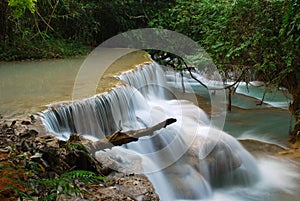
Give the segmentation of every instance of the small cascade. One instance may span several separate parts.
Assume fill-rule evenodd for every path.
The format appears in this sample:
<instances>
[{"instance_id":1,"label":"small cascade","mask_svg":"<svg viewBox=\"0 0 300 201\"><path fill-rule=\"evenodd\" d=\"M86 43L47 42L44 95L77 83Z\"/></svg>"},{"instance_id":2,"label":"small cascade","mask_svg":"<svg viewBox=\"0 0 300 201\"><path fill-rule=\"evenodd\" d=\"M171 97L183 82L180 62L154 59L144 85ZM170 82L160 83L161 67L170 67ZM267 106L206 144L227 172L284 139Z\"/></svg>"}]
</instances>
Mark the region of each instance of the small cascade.
<instances>
[{"instance_id":1,"label":"small cascade","mask_svg":"<svg viewBox=\"0 0 300 201\"><path fill-rule=\"evenodd\" d=\"M114 132L119 129L119 125L121 122L123 130L134 130L145 126L138 118L139 112L148 108L140 93L135 89L127 85L122 85L113 89L108 93L100 94L87 99L75 101L71 103L61 106L57 104L51 105L49 109L40 114L45 125L46 129L54 133L58 134L58 136L64 139L68 139L68 136L72 133L78 133L87 135L91 135L97 138L101 138Z\"/></svg>"},{"instance_id":2,"label":"small cascade","mask_svg":"<svg viewBox=\"0 0 300 201\"><path fill-rule=\"evenodd\" d=\"M156 62L151 62L153 63L146 64L142 66L137 66L137 67L133 72L132 70L125 72L118 76L116 77L124 81L131 86L137 89L141 92L144 97L155 99L164 99L168 98L168 92L170 92L166 83L166 80L164 76L164 72Z\"/></svg>"},{"instance_id":3,"label":"small cascade","mask_svg":"<svg viewBox=\"0 0 300 201\"><path fill-rule=\"evenodd\" d=\"M68 138L69 134L74 132L93 136L99 139L116 131L121 123L122 130L131 130L149 127L168 118L176 118L177 122L163 129L156 131L153 137L144 137L139 140L120 147L114 147L110 150L96 152L96 157L108 157L114 161L114 168L121 171L137 173L137 169L141 169L141 173L146 174L154 186L162 201L177 200L199 200L212 197L216 189L231 188L235 186L248 187L258 182L260 178L259 170L252 156L232 137L224 132L210 126L209 118L201 109L189 101L172 99L172 94L168 88L163 71L157 63L153 62L121 74L117 77L128 84L119 86L106 93L97 95L88 99L80 100L61 106L53 105L41 114L44 123L47 129L62 138Z\"/></svg>"}]
</instances>

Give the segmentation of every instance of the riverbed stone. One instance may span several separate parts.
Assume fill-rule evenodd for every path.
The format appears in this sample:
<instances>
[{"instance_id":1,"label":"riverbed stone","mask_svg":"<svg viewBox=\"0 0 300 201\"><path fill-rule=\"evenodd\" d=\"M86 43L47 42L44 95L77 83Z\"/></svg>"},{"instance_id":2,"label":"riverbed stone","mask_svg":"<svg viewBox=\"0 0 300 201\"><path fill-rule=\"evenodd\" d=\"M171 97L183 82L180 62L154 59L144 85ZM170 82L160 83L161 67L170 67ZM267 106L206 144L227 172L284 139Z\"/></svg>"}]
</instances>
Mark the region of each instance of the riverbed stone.
<instances>
[{"instance_id":1,"label":"riverbed stone","mask_svg":"<svg viewBox=\"0 0 300 201\"><path fill-rule=\"evenodd\" d=\"M142 158L136 154L135 153L131 153L130 151L123 148L117 147L119 148L115 147L114 148L96 152L95 156L98 161L102 164L104 168L108 168L119 172L123 172L128 174L133 173L142 173L143 171L142 162Z\"/></svg>"},{"instance_id":2,"label":"riverbed stone","mask_svg":"<svg viewBox=\"0 0 300 201\"><path fill-rule=\"evenodd\" d=\"M208 140L198 137L197 137L189 148L187 152L184 156L182 160L186 161L187 164L192 164L194 168L199 172L205 172L209 174L203 174L204 177L209 180L213 178L230 172L240 167L243 162L234 146L232 146L227 142L222 139L214 140L212 139Z\"/></svg>"},{"instance_id":3,"label":"riverbed stone","mask_svg":"<svg viewBox=\"0 0 300 201\"><path fill-rule=\"evenodd\" d=\"M185 199L200 199L205 198L211 195L212 192L207 180L192 166L191 166L187 164L181 164L181 161L177 161L177 165L172 165L164 170L165 174L165 175L169 180L176 198Z\"/></svg>"}]
</instances>

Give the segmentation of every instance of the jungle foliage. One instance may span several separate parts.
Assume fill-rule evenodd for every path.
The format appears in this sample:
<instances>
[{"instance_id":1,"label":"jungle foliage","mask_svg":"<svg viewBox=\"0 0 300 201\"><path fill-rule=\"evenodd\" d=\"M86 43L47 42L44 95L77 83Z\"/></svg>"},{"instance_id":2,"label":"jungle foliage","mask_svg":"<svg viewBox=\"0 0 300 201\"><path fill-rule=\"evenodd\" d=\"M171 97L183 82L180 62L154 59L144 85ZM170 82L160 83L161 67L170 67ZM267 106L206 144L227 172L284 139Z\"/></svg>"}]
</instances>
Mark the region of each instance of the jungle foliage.
<instances>
[{"instance_id":1,"label":"jungle foliage","mask_svg":"<svg viewBox=\"0 0 300 201\"><path fill-rule=\"evenodd\" d=\"M16 60L27 59L50 58L58 58L88 53L94 47L105 40L121 32L137 28L146 27L153 15L163 7L169 5L160 1L109 0L49 0L45 1L39 0L1 0L0 5L0 60Z\"/></svg>"}]
</instances>

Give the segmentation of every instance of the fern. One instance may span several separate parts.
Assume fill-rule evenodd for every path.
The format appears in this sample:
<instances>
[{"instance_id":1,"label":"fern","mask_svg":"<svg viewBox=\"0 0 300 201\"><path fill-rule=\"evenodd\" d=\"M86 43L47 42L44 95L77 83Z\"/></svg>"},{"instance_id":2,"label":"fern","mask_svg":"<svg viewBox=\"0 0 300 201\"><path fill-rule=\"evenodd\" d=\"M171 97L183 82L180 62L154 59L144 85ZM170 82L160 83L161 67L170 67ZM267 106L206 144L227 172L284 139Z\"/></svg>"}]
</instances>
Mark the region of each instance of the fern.
<instances>
[{"instance_id":1,"label":"fern","mask_svg":"<svg viewBox=\"0 0 300 201\"><path fill-rule=\"evenodd\" d=\"M75 180L81 181L82 182L86 184L89 183L95 182L100 180L105 181L109 180L106 177L98 176L93 172L84 170L75 170L73 171L72 171L65 173L60 176L60 179Z\"/></svg>"},{"instance_id":2,"label":"fern","mask_svg":"<svg viewBox=\"0 0 300 201\"><path fill-rule=\"evenodd\" d=\"M57 196L62 194L64 195L71 196L72 194L79 195L79 194L85 192L79 188L78 183L79 182L81 182L85 184L89 184L94 183L100 181L107 181L109 180L105 177L96 175L94 172L82 170L76 170L61 174L58 178L52 179L29 179L28 182L33 187L38 191L41 189L46 189L47 194L41 199L46 201L55 200L56 200ZM25 197L24 195L20 195L21 197Z\"/></svg>"},{"instance_id":3,"label":"fern","mask_svg":"<svg viewBox=\"0 0 300 201\"><path fill-rule=\"evenodd\" d=\"M87 151L85 146L84 145L80 143L70 142L71 143L67 143L66 148L71 151Z\"/></svg>"},{"instance_id":4,"label":"fern","mask_svg":"<svg viewBox=\"0 0 300 201\"><path fill-rule=\"evenodd\" d=\"M43 200L52 200L56 198L58 194L64 194L70 196L73 192L76 196L77 195L83 192L82 191L79 187L77 182L82 182L86 184L93 183L99 181L105 181L109 180L106 177L98 176L93 172L89 171L81 170L75 170L60 175L60 177L55 179L44 179L39 182L44 186L48 188L52 188L47 196L44 197Z\"/></svg>"}]
</instances>

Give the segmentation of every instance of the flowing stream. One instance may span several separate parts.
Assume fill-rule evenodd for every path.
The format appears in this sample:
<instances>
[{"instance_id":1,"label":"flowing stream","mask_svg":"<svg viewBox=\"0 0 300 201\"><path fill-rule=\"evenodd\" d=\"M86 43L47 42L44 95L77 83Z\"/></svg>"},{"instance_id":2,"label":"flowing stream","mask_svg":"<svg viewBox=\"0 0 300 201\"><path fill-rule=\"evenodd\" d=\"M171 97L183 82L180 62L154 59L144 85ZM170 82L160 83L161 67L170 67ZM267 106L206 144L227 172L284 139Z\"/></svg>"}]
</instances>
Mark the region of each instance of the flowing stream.
<instances>
[{"instance_id":1,"label":"flowing stream","mask_svg":"<svg viewBox=\"0 0 300 201\"><path fill-rule=\"evenodd\" d=\"M162 71L161 67L154 63L144 65L132 70L130 62L141 63L143 59L131 58L124 60L120 62L111 74L116 74L118 78L128 84L120 84L114 88L108 87L108 92L102 93L86 99L70 102L61 106L55 103L51 105L55 110L44 110L41 115L45 126L60 138L67 139L70 133L75 132L81 133L93 140L101 138L116 131L121 126L123 131L148 127L153 125L170 117L178 119L176 123L158 131L151 137L143 137L139 141L97 153L98 157L108 157L114 160L112 165L115 169L126 172L145 173L151 181L163 201L180 200L205 200L209 201L218 200L239 201L243 200L296 201L300 197L299 164L281 157L262 154L254 159L240 144L235 138L252 138L284 144L291 121L290 115L286 109L289 103L284 90L278 93L271 92L267 97L268 104L258 107L256 104L264 89L250 86L249 94L245 85L241 85L233 98L233 111L227 114L224 130L226 133L212 126L210 118L202 109L209 112L206 107L200 108L190 102L177 97L174 88L181 90L180 78L172 72ZM31 114L45 109L47 104L71 99L72 87L83 58L76 59L7 63L0 63L0 115L6 118L17 118L26 114ZM195 93L201 96L205 103L210 104L210 95L193 80L186 78L185 82L190 85Z\"/></svg>"},{"instance_id":2,"label":"flowing stream","mask_svg":"<svg viewBox=\"0 0 300 201\"><path fill-rule=\"evenodd\" d=\"M43 111L41 116L47 129L63 139L67 139L70 134L74 132L80 133L91 139L96 140L108 135L121 128L123 131L140 129L152 126L168 118L176 118L177 122L156 132L153 137L145 137L136 142L106 150L97 152L96 156L100 158L106 157L113 161L111 168L121 171L146 174L153 184L162 201L177 200L282 200L296 200L299 181L299 166L295 163L275 157L253 158L240 144L235 138L212 125L209 118L203 110L190 101L177 99L169 86L176 86L176 80L166 80L165 73L158 64L152 62L117 75L117 79L126 82L113 88L108 92L98 94L92 97L62 105L58 104L51 105L51 109ZM226 128L230 130L230 126Z\"/></svg>"}]
</instances>

